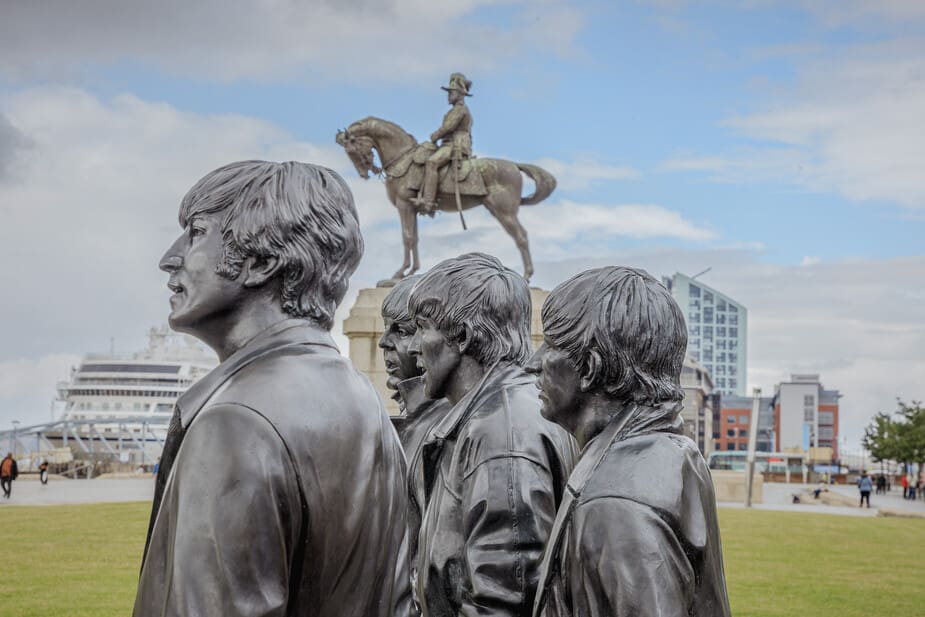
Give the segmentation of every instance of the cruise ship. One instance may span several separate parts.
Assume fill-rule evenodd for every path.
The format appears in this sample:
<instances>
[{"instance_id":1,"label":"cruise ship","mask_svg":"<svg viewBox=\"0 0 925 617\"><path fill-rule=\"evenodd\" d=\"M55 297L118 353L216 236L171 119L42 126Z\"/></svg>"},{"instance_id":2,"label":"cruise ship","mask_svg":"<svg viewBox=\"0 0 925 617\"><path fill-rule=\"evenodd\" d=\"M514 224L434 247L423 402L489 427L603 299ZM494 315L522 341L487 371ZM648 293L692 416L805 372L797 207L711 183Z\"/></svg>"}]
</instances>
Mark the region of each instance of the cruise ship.
<instances>
[{"instance_id":1,"label":"cruise ship","mask_svg":"<svg viewBox=\"0 0 925 617\"><path fill-rule=\"evenodd\" d=\"M130 354L87 354L73 370L69 380L58 383L57 407L63 411L56 424L65 427L64 434L77 439L83 436L110 441L144 443L149 456L158 453L177 398L218 363L216 356L191 337L173 333L164 326L150 329L148 347L143 351ZM151 452L152 443L157 453Z\"/></svg>"}]
</instances>

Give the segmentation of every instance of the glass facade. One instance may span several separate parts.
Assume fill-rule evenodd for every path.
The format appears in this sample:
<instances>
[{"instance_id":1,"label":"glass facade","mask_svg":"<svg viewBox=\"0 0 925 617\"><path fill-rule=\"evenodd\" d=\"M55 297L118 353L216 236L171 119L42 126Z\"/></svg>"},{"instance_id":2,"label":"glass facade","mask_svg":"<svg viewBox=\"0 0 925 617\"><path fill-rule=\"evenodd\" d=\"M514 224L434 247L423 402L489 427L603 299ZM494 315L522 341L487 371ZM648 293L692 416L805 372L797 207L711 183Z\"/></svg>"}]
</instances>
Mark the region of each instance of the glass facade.
<instances>
[{"instance_id":1,"label":"glass facade","mask_svg":"<svg viewBox=\"0 0 925 617\"><path fill-rule=\"evenodd\" d=\"M744 396L746 371L745 360L746 343L745 339L746 309L731 299L708 287L681 274L664 279L685 314L688 331L688 354L703 365L711 374L716 390L725 395Z\"/></svg>"}]
</instances>

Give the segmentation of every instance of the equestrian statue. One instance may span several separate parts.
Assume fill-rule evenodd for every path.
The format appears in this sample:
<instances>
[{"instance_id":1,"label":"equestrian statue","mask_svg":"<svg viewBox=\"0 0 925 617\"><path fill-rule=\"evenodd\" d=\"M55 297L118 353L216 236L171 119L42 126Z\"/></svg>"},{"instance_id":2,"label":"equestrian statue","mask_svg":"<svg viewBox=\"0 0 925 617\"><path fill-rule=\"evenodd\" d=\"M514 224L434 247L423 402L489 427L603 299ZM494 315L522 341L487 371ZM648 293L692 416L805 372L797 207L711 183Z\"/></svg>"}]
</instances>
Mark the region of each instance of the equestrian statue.
<instances>
[{"instance_id":1,"label":"equestrian statue","mask_svg":"<svg viewBox=\"0 0 925 617\"><path fill-rule=\"evenodd\" d=\"M462 73L453 73L445 90L451 109L447 112L441 125L431 136L430 140L420 143L397 124L375 117L367 117L338 132L335 141L344 148L361 178L368 179L370 174L384 175L387 197L400 212L405 261L392 278L397 280L413 274L419 269L417 214L433 216L436 211L458 211L465 230L463 211L483 204L514 240L522 256L525 279L534 274L527 233L517 216L520 205L535 205L547 198L556 187L556 180L550 173L538 166L501 159L473 157L471 135L472 117L465 102L472 84ZM535 191L522 198L523 178L521 171L535 183ZM374 150L378 156L381 167L376 165Z\"/></svg>"}]
</instances>

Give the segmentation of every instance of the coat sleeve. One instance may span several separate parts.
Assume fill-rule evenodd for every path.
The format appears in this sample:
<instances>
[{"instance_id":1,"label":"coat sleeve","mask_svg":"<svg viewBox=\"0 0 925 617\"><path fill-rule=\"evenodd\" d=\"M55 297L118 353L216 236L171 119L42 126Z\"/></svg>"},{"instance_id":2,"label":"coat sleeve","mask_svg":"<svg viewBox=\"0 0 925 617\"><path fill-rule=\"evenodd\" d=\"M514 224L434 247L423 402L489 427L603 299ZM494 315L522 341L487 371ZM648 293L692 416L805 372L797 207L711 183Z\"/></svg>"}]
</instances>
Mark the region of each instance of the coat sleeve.
<instances>
[{"instance_id":1,"label":"coat sleeve","mask_svg":"<svg viewBox=\"0 0 925 617\"><path fill-rule=\"evenodd\" d=\"M162 615L166 617L266 617L286 615L289 596L290 572L296 552L303 514L296 472L282 440L269 421L254 410L239 405L225 404L204 409L188 428L174 465L173 490L166 505L173 519L172 536L167 546L163 589L147 596L155 606L136 607L136 615Z\"/></svg>"},{"instance_id":2,"label":"coat sleeve","mask_svg":"<svg viewBox=\"0 0 925 617\"><path fill-rule=\"evenodd\" d=\"M573 614L597 617L689 617L696 574L672 528L652 508L628 499L605 496L582 504L573 515L573 540L565 550L569 551L568 559L573 565L567 574L572 594Z\"/></svg>"},{"instance_id":3,"label":"coat sleeve","mask_svg":"<svg viewBox=\"0 0 925 617\"><path fill-rule=\"evenodd\" d=\"M465 112L461 107L453 106L445 115L441 125L432 135L432 140L436 141L453 132L459 125L465 117Z\"/></svg>"},{"instance_id":4,"label":"coat sleeve","mask_svg":"<svg viewBox=\"0 0 925 617\"><path fill-rule=\"evenodd\" d=\"M530 614L536 589L540 557L555 518L556 506L550 474L539 462L523 456L508 455L488 459L477 466L464 481L462 498L463 528L465 535L464 555L469 584L462 598L461 614L469 616L490 614L494 616Z\"/></svg>"}]
</instances>

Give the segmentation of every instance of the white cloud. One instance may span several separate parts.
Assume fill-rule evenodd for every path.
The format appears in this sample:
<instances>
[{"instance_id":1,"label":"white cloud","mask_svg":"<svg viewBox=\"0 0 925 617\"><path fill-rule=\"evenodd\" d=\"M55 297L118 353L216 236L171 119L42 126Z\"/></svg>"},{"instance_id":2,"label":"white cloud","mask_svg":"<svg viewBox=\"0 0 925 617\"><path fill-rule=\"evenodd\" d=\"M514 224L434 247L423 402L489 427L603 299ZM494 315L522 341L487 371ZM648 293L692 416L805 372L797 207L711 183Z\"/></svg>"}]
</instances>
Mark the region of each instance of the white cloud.
<instances>
[{"instance_id":1,"label":"white cloud","mask_svg":"<svg viewBox=\"0 0 925 617\"><path fill-rule=\"evenodd\" d=\"M804 256L801 261L800 265L804 267L819 265L822 261L820 257L814 256Z\"/></svg>"},{"instance_id":2,"label":"white cloud","mask_svg":"<svg viewBox=\"0 0 925 617\"><path fill-rule=\"evenodd\" d=\"M24 358L0 362L0 430L9 429L9 421L16 420L28 425L51 420L52 401L55 395L55 385L57 381L67 378L70 368L78 363L80 356L73 354L47 354L36 359Z\"/></svg>"},{"instance_id":3,"label":"white cloud","mask_svg":"<svg viewBox=\"0 0 925 617\"><path fill-rule=\"evenodd\" d=\"M370 81L417 82L422 75L442 75L463 66L473 72L488 72L526 54L570 54L582 21L581 13L564 2L549 0L537 3L506 0L447 0L435 3L422 0L283 1L219 0L143 2L126 2L49 0L41 3L25 2L5 3L0 24L0 73L14 76L57 75L70 70L79 70L87 63L110 63L128 60L156 66L173 73L214 79L296 80L316 74L361 84ZM480 8L502 4L513 16L504 26L481 19Z\"/></svg>"},{"instance_id":4,"label":"white cloud","mask_svg":"<svg viewBox=\"0 0 925 617\"><path fill-rule=\"evenodd\" d=\"M797 79L778 83L758 94L762 103L751 110L727 119L724 124L750 143L728 152L675 156L661 165L664 170L709 173L712 179L720 182L773 181L801 186L812 191L837 193L856 201L889 201L914 209L925 208L925 142L920 137L925 129L925 37L903 35L903 28L925 16L925 4L918 2L875 2L859 1L814 3L814 11L833 20L832 27L847 22L868 24L874 16L890 24L880 42L837 46L806 46L793 56Z\"/></svg>"},{"instance_id":5,"label":"white cloud","mask_svg":"<svg viewBox=\"0 0 925 617\"><path fill-rule=\"evenodd\" d=\"M599 181L630 180L638 178L640 174L634 167L601 163L594 156L581 157L574 161L566 161L550 158L542 158L535 163L546 169L556 177L558 190L573 190L584 189Z\"/></svg>"}]
</instances>

